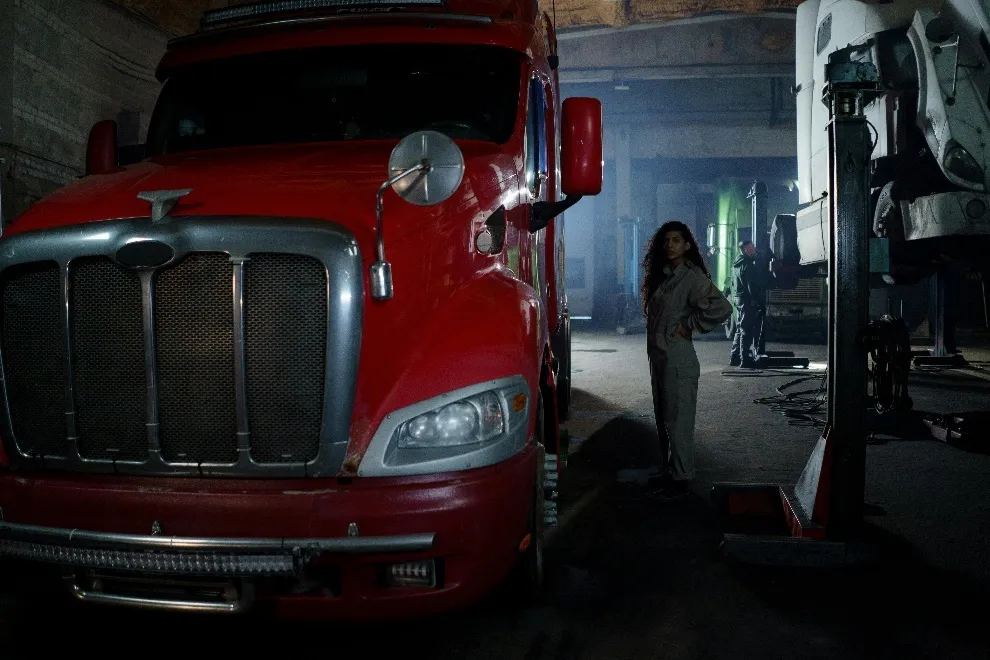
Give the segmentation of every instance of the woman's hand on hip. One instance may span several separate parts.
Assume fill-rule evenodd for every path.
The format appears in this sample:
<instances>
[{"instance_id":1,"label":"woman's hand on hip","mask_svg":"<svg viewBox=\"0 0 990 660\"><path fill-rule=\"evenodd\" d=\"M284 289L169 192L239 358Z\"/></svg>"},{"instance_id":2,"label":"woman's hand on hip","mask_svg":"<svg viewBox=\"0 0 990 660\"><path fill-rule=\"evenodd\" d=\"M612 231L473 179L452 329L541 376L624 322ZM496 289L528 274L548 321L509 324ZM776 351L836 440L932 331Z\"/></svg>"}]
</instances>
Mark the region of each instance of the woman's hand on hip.
<instances>
[{"instance_id":1,"label":"woman's hand on hip","mask_svg":"<svg viewBox=\"0 0 990 660\"><path fill-rule=\"evenodd\" d=\"M685 339L690 340L692 339L693 335L692 331L684 326L682 323L679 323L675 329L675 333Z\"/></svg>"}]
</instances>

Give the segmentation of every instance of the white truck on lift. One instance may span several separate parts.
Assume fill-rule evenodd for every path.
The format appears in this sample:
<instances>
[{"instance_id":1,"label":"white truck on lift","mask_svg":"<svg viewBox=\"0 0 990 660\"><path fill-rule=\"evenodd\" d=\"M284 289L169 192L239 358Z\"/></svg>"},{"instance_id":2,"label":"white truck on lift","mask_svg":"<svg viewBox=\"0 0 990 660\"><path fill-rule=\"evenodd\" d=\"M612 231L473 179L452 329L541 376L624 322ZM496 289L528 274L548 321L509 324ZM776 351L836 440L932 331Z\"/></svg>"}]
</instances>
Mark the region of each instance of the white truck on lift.
<instances>
[{"instance_id":1,"label":"white truck on lift","mask_svg":"<svg viewBox=\"0 0 990 660\"><path fill-rule=\"evenodd\" d=\"M849 61L871 62L878 68L881 90L864 109L874 135L869 184L874 237L888 239L889 273L883 276L888 284L911 284L933 273L942 254L952 258L986 257L990 252L990 178L990 5L987 0L890 0L883 2L852 0L807 0L797 8L796 39L797 141L799 208L791 227L781 227L786 242L797 249L802 267L829 260L829 215L825 192L828 188L829 168L827 136L829 110L822 101L824 68L833 52L855 46Z\"/></svg>"}]
</instances>

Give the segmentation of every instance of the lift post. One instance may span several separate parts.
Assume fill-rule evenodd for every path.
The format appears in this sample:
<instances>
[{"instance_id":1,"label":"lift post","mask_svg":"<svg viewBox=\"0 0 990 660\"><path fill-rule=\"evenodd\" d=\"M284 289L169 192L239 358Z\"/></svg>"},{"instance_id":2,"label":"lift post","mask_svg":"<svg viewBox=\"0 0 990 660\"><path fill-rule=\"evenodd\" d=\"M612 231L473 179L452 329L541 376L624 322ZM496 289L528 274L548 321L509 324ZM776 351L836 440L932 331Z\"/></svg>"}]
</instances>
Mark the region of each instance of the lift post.
<instances>
[{"instance_id":1,"label":"lift post","mask_svg":"<svg viewBox=\"0 0 990 660\"><path fill-rule=\"evenodd\" d=\"M946 292L948 276L944 270L940 268L931 278L931 294L934 305L934 316L932 325L934 330L933 347L930 351L922 351L915 354L914 365L921 367L957 367L966 365L966 361L961 353L950 354L945 347L946 317L948 312L946 302ZM959 286L958 282L954 282L955 286Z\"/></svg>"},{"instance_id":2,"label":"lift post","mask_svg":"<svg viewBox=\"0 0 990 660\"><path fill-rule=\"evenodd\" d=\"M757 252L757 262L760 268L764 270L764 275L769 277L769 259L771 252L767 202L768 190L765 183L757 181L752 186L747 196L752 201L752 240ZM771 322L769 314L769 286L763 303L765 312L760 326L756 360L756 366L760 368L809 368L810 360L805 357L796 357L793 352L783 351L766 351L766 335Z\"/></svg>"},{"instance_id":3,"label":"lift post","mask_svg":"<svg viewBox=\"0 0 990 660\"><path fill-rule=\"evenodd\" d=\"M829 128L831 248L829 266L829 292L828 411L827 426L795 486L719 484L713 488L712 498L727 524L722 546L727 557L746 562L781 565L842 565L862 559L865 547L860 543L864 505L867 422L869 290L869 165L871 137L863 110L865 96L878 88L877 71L873 64L833 60L827 64L825 97L832 119Z\"/></svg>"}]
</instances>

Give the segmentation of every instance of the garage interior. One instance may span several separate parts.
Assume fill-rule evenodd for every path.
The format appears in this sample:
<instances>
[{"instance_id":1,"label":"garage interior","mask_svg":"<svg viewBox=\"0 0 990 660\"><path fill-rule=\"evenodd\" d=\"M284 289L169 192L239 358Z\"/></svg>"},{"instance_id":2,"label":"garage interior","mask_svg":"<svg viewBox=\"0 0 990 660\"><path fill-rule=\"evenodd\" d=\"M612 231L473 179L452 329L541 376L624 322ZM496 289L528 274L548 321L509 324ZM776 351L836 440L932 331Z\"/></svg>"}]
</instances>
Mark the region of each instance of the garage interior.
<instances>
[{"instance_id":1,"label":"garage interior","mask_svg":"<svg viewBox=\"0 0 990 660\"><path fill-rule=\"evenodd\" d=\"M794 0L557 0L545 7L557 24L563 97L594 97L603 101L605 158L603 194L585 199L566 212L566 287L572 326L573 398L565 428L571 440L571 464L560 485L560 522L547 542L547 593L540 605L518 612L496 599L462 613L412 624L389 624L388 635L375 628L278 622L259 629L249 620L113 610L86 610L33 587L29 576L15 575L0 583L0 657L30 658L96 641L107 657L136 655L119 631L133 630L142 647L197 651L192 638L210 638L202 647L249 653L262 641L283 645L283 652L404 653L433 658L893 658L987 658L990 646L983 628L990 591L990 453L984 440L968 446L918 435L871 434L866 445L865 519L883 552L879 562L835 569L739 565L723 557L723 524L709 497L715 484L794 484L825 429L829 309L824 271L796 289L771 292L767 347L809 358L808 369L767 368L747 371L729 369L729 345L722 327L696 342L702 368L696 437L699 474L691 499L661 503L650 498L646 487L657 437L638 295L644 244L666 220L683 220L693 231L725 290L737 244L753 227L751 189L763 183L768 219L798 208ZM202 11L241 4L217 0L6 0L0 3L0 177L4 223L84 172L87 137L95 121L114 119L122 146L143 142L159 87L154 71L169 39L195 31ZM965 361L912 368L909 380L915 410L944 415L990 409L990 321L986 262L953 280L958 309L955 333ZM934 347L934 277L914 284L871 291L870 319L890 313L904 317L918 353Z\"/></svg>"}]
</instances>

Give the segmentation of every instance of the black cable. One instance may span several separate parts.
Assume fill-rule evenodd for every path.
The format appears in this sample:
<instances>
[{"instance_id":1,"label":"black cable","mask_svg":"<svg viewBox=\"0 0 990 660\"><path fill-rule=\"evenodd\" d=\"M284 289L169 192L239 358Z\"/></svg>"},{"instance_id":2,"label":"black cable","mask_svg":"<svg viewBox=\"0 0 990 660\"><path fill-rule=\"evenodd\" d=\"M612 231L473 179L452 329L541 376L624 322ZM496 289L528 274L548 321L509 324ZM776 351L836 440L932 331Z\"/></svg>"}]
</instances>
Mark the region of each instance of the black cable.
<instances>
[{"instance_id":1,"label":"black cable","mask_svg":"<svg viewBox=\"0 0 990 660\"><path fill-rule=\"evenodd\" d=\"M826 420L816 415L823 413L827 402L827 372L798 378L776 387L777 395L755 399L754 403L768 406L771 410L780 414L787 418L790 426L805 428L825 429ZM816 388L789 392L787 390L798 385L816 379L820 380Z\"/></svg>"}]
</instances>

